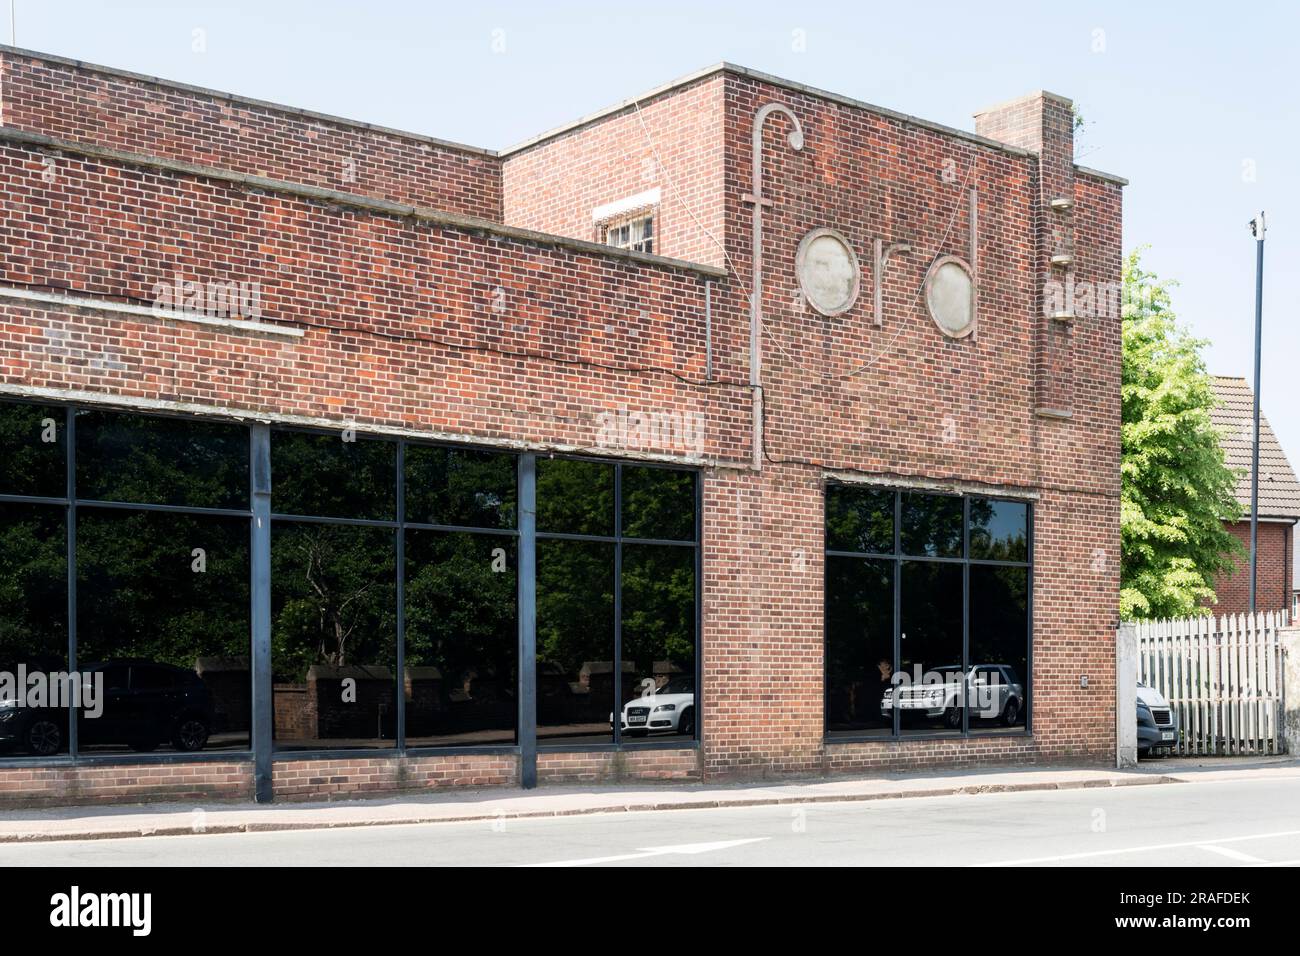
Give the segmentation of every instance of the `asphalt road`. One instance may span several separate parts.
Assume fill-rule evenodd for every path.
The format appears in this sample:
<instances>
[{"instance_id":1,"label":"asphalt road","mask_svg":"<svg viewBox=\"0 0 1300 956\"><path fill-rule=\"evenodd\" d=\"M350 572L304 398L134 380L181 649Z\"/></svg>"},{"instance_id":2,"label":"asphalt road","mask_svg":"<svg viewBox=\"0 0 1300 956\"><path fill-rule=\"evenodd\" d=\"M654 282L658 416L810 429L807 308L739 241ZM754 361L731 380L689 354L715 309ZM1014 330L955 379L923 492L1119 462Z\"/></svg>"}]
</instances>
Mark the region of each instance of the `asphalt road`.
<instances>
[{"instance_id":1,"label":"asphalt road","mask_svg":"<svg viewBox=\"0 0 1300 956\"><path fill-rule=\"evenodd\" d=\"M1199 782L1118 788L975 795L846 803L610 814L511 821L412 825L246 834L174 836L0 846L0 865L175 865L486 865L733 866L756 865L947 865L1226 866L1300 865L1300 778Z\"/></svg>"}]
</instances>

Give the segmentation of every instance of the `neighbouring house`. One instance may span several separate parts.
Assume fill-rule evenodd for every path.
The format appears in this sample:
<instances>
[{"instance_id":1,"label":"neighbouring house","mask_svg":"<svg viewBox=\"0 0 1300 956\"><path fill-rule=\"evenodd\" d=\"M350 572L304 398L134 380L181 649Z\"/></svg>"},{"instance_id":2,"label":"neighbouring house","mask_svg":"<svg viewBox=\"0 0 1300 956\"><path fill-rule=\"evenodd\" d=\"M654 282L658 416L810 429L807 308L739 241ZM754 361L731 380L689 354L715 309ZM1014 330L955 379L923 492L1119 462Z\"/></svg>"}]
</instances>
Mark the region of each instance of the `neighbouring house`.
<instances>
[{"instance_id":1,"label":"neighbouring house","mask_svg":"<svg viewBox=\"0 0 1300 956\"><path fill-rule=\"evenodd\" d=\"M723 63L499 152L47 55L0 48L0 172L0 661L101 662L131 712L69 722L67 710L0 711L0 803L157 798L294 798L420 788L670 777L704 779L1115 758L1115 639L1119 587L1121 178L1075 164L1072 102L1041 91L978 113L969 132ZM437 96L482 96L469 84ZM963 704L963 679L984 702Z\"/></svg>"},{"instance_id":2,"label":"neighbouring house","mask_svg":"<svg viewBox=\"0 0 1300 956\"><path fill-rule=\"evenodd\" d=\"M1260 611L1292 612L1296 598L1295 529L1300 517L1300 482L1266 417L1261 413L1257 543L1256 608ZM1227 465L1239 474L1234 493L1242 509L1242 518L1225 526L1249 550L1251 521L1251 479L1253 436L1253 392L1246 378L1215 376L1213 386L1220 405L1212 412L1212 421L1220 429ZM1215 583L1218 601L1212 610L1217 615L1249 612L1249 554L1241 556L1235 571L1221 575Z\"/></svg>"}]
</instances>

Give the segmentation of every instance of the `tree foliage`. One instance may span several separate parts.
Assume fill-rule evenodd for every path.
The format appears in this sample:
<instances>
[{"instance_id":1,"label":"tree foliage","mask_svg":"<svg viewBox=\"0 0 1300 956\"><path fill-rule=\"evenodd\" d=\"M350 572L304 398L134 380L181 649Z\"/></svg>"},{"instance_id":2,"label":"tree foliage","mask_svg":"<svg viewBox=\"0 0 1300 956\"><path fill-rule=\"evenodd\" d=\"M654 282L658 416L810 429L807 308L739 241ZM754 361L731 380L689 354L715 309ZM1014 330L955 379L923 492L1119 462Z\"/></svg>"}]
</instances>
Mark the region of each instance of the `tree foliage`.
<instances>
[{"instance_id":1,"label":"tree foliage","mask_svg":"<svg viewBox=\"0 0 1300 956\"><path fill-rule=\"evenodd\" d=\"M1233 494L1235 475L1226 465L1220 437L1209 416L1216 401L1202 355L1205 342L1194 338L1181 326L1171 306L1170 284L1141 268L1139 251L1129 255L1124 266L1122 401L1121 581L1120 612L1124 619L1162 618L1195 614L1199 606L1216 601L1213 585L1216 574L1232 569L1242 546L1222 524L1240 517L1240 508Z\"/></svg>"}]
</instances>

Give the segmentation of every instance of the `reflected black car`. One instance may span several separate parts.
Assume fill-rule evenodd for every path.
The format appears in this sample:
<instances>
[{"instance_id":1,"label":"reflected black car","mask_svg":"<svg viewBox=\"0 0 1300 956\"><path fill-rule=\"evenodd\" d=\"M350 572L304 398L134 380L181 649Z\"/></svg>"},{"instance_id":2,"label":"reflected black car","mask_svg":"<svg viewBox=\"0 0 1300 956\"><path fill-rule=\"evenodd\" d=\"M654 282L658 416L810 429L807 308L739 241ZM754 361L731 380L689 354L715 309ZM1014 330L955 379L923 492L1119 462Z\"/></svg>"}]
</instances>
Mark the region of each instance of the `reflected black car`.
<instances>
[{"instance_id":1,"label":"reflected black car","mask_svg":"<svg viewBox=\"0 0 1300 956\"><path fill-rule=\"evenodd\" d=\"M166 743L178 751L193 752L205 748L213 724L211 694L201 678L193 672L164 663L142 660L118 660L88 665L79 669L82 681L98 685L102 698L93 709L83 705L78 712L79 746L125 745L136 751L149 752ZM25 707L20 700L0 709L0 747L19 750L37 756L51 756L67 749L67 709Z\"/></svg>"},{"instance_id":2,"label":"reflected black car","mask_svg":"<svg viewBox=\"0 0 1300 956\"><path fill-rule=\"evenodd\" d=\"M15 750L39 756L52 756L66 747L67 710L39 707L27 707L21 698L0 699L0 750L7 751ZM54 659L34 658L18 662L5 662L0 665L0 670L14 676L10 679L17 681L21 667L27 674L38 673L47 674L66 671L66 667Z\"/></svg>"}]
</instances>

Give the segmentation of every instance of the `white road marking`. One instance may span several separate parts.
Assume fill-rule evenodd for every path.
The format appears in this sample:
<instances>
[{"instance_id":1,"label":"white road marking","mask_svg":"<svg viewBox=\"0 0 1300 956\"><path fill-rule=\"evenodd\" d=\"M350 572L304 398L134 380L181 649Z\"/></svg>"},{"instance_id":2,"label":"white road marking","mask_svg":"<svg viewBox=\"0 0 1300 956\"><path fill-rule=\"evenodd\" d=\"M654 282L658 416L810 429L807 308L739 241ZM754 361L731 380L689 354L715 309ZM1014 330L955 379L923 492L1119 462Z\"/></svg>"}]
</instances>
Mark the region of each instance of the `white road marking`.
<instances>
[{"instance_id":1,"label":"white road marking","mask_svg":"<svg viewBox=\"0 0 1300 956\"><path fill-rule=\"evenodd\" d=\"M656 856L679 854L691 855L717 851L743 845L766 841L768 837L653 847L638 849L635 853L562 861L522 864L525 867L572 867L650 858Z\"/></svg>"},{"instance_id":2,"label":"white road marking","mask_svg":"<svg viewBox=\"0 0 1300 956\"><path fill-rule=\"evenodd\" d=\"M1205 847L1212 844L1222 844L1264 839L1300 836L1300 830L1292 830L1225 838L1139 846L1087 852L973 864L976 867L989 867L1023 865L1085 859L1116 855L1150 852L1160 850Z\"/></svg>"},{"instance_id":3,"label":"white road marking","mask_svg":"<svg viewBox=\"0 0 1300 956\"><path fill-rule=\"evenodd\" d=\"M1217 854L1243 863L1260 864L1269 862L1261 858L1225 846L1219 846L1212 844L1199 844L1198 849Z\"/></svg>"}]
</instances>

